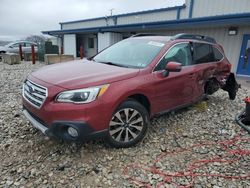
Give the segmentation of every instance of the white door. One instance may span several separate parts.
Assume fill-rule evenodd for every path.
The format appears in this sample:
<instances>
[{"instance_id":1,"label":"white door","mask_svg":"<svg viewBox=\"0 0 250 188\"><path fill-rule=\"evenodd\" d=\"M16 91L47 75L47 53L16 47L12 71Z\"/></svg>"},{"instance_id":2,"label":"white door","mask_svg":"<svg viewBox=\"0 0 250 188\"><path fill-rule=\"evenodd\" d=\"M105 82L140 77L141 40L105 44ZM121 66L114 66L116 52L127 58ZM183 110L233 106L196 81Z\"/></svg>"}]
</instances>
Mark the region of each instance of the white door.
<instances>
[{"instance_id":1,"label":"white door","mask_svg":"<svg viewBox=\"0 0 250 188\"><path fill-rule=\"evenodd\" d=\"M87 36L84 41L85 41L84 44L85 44L84 47L84 56L87 57L91 57L97 54L97 40L96 36L95 36L89 35L91 36Z\"/></svg>"}]
</instances>

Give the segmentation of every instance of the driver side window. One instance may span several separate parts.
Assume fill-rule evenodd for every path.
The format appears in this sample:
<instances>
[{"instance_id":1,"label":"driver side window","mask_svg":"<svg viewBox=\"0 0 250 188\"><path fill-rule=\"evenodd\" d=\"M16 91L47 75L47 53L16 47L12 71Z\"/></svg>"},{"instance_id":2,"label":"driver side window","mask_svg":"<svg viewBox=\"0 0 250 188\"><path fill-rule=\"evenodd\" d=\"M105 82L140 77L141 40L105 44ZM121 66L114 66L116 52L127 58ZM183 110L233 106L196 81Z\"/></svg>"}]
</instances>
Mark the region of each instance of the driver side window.
<instances>
[{"instance_id":1,"label":"driver side window","mask_svg":"<svg viewBox=\"0 0 250 188\"><path fill-rule=\"evenodd\" d=\"M173 61L173 62L177 62L182 64L182 66L190 65L192 61L192 57L190 48L190 44L188 43L180 43L182 44L178 44L171 48L167 53L162 59L157 66L156 65L155 71L164 70L167 63Z\"/></svg>"}]
</instances>

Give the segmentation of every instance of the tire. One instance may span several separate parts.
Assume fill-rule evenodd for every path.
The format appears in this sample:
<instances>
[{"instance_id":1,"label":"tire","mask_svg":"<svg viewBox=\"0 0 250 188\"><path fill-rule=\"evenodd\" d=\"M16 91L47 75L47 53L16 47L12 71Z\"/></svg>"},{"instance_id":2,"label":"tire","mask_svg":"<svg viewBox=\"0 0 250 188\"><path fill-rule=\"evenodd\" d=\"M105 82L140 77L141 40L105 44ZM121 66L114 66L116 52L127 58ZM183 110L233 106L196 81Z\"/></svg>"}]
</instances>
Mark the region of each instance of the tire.
<instances>
[{"instance_id":1,"label":"tire","mask_svg":"<svg viewBox=\"0 0 250 188\"><path fill-rule=\"evenodd\" d=\"M142 140L145 136L148 128L149 120L149 115L147 111L144 106L141 105L141 104L134 100L127 100L120 105L113 114L109 124L109 129L107 138L107 142L111 147L120 148L125 148L130 147L135 145Z\"/></svg>"},{"instance_id":2,"label":"tire","mask_svg":"<svg viewBox=\"0 0 250 188\"><path fill-rule=\"evenodd\" d=\"M220 87L217 80L215 79L211 79L207 81L204 88L205 94L210 95L211 95L217 91L218 91Z\"/></svg>"}]
</instances>

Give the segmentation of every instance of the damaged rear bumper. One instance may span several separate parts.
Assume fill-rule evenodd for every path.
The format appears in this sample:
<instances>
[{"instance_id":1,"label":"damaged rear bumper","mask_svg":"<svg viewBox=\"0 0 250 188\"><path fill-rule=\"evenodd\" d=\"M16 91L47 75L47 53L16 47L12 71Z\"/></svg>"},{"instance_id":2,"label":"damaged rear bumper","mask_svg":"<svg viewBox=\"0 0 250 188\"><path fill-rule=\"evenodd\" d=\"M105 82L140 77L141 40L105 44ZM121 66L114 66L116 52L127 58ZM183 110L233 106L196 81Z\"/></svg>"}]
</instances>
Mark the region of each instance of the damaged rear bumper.
<instances>
[{"instance_id":1,"label":"damaged rear bumper","mask_svg":"<svg viewBox=\"0 0 250 188\"><path fill-rule=\"evenodd\" d=\"M234 100L236 97L237 92L240 87L241 86L237 83L234 73L230 73L228 77L226 79L224 83L221 83L221 89L222 89L228 92L230 100Z\"/></svg>"}]
</instances>

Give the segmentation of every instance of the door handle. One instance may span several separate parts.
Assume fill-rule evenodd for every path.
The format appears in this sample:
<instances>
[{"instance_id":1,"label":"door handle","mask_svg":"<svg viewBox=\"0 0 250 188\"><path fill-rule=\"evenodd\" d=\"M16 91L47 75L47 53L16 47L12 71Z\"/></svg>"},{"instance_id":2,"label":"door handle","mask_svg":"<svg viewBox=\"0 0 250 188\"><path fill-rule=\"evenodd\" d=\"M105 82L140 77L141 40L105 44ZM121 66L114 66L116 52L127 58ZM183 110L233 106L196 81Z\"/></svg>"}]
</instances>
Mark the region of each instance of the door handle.
<instances>
[{"instance_id":1,"label":"door handle","mask_svg":"<svg viewBox=\"0 0 250 188\"><path fill-rule=\"evenodd\" d=\"M192 73L187 76L190 78L194 78L194 75L196 74Z\"/></svg>"}]
</instances>

